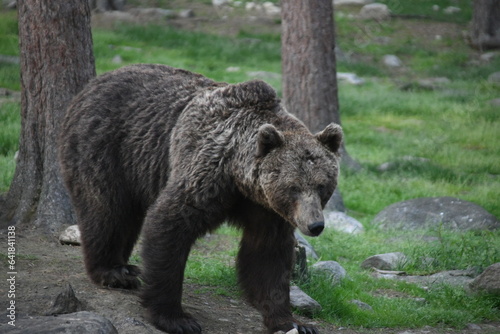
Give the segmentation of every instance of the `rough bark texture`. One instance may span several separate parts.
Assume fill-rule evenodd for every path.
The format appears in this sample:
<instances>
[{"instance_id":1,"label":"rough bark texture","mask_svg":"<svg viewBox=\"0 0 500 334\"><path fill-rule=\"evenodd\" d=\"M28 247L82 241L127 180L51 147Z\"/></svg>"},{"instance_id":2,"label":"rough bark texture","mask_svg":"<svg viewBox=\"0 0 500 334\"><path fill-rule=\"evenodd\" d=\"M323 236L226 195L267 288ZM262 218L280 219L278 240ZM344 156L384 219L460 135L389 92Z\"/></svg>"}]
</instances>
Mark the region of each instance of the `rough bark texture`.
<instances>
[{"instance_id":1,"label":"rough bark texture","mask_svg":"<svg viewBox=\"0 0 500 334\"><path fill-rule=\"evenodd\" d=\"M341 124L339 109L336 73L335 44L335 36L333 16L333 5L331 0L314 0L310 1L296 0L282 0L282 78L283 99L288 111L300 118L314 134L332 122ZM357 170L361 168L359 164L350 157L342 144L341 150L343 165L351 169Z\"/></svg>"},{"instance_id":2,"label":"rough bark texture","mask_svg":"<svg viewBox=\"0 0 500 334\"><path fill-rule=\"evenodd\" d=\"M481 49L485 49L500 48L500 1L496 0L475 0L473 6L473 15L471 27L471 44L474 48Z\"/></svg>"},{"instance_id":3,"label":"rough bark texture","mask_svg":"<svg viewBox=\"0 0 500 334\"><path fill-rule=\"evenodd\" d=\"M21 128L18 163L10 189L2 204L0 222L0 228L8 225L33 224L47 232L54 232L64 224L74 223L74 217L66 190L63 186L57 161L57 153L56 140L59 128L69 101L95 74L90 25L90 13L88 0L25 0L18 3L21 77L22 98L21 103Z\"/></svg>"}]
</instances>

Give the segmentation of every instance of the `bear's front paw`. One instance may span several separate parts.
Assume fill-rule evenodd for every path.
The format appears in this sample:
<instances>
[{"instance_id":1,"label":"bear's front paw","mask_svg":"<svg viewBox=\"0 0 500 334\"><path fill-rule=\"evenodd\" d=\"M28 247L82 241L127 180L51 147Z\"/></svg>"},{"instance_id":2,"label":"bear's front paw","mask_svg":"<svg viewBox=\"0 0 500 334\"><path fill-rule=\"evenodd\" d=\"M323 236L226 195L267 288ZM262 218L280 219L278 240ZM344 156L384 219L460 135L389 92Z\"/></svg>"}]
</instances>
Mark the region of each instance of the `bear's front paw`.
<instances>
[{"instance_id":1,"label":"bear's front paw","mask_svg":"<svg viewBox=\"0 0 500 334\"><path fill-rule=\"evenodd\" d=\"M319 334L319 332L316 328L311 325L307 325L299 323L294 322L290 324L281 325L277 327L273 328L272 333L275 333L281 331L286 333L291 330L296 329L299 334Z\"/></svg>"},{"instance_id":2,"label":"bear's front paw","mask_svg":"<svg viewBox=\"0 0 500 334\"><path fill-rule=\"evenodd\" d=\"M138 267L133 265L117 265L113 269L105 271L101 274L101 279L102 285L112 288L132 289L136 289L140 287L140 282L138 278L140 271Z\"/></svg>"},{"instance_id":3,"label":"bear's front paw","mask_svg":"<svg viewBox=\"0 0 500 334\"><path fill-rule=\"evenodd\" d=\"M154 325L159 329L171 334L198 334L202 332L201 326L197 323L195 319L186 314L182 317L173 318L169 318L164 316L160 316L153 321Z\"/></svg>"}]
</instances>

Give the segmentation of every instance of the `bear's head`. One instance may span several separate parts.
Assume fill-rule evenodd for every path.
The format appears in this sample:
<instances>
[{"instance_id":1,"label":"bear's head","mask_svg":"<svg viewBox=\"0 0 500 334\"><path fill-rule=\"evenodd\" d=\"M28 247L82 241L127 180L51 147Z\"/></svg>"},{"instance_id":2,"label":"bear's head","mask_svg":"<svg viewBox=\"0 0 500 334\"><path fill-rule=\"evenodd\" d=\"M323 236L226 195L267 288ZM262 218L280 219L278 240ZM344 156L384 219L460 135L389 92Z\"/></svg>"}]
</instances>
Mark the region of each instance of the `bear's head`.
<instances>
[{"instance_id":1,"label":"bear's head","mask_svg":"<svg viewBox=\"0 0 500 334\"><path fill-rule=\"evenodd\" d=\"M323 231L324 225L323 209L336 188L339 169L339 150L343 136L341 127L333 122L315 136L306 131L280 131L270 124L265 124L260 127L257 134L256 158L259 159L259 186L267 206L276 212L305 235L312 236L317 236Z\"/></svg>"}]
</instances>

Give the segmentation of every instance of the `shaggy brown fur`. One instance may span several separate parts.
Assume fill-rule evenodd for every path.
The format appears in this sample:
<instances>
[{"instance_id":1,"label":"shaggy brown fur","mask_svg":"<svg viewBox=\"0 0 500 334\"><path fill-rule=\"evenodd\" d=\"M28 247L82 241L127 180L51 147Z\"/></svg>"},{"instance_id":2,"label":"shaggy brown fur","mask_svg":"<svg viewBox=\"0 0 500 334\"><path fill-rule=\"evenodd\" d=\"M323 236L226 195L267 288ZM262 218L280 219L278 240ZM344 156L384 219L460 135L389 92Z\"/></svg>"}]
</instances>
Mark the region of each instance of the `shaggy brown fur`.
<instances>
[{"instance_id":1,"label":"shaggy brown fur","mask_svg":"<svg viewBox=\"0 0 500 334\"><path fill-rule=\"evenodd\" d=\"M144 238L142 277L145 283L142 293L143 303L157 327L170 333L201 333L201 326L181 308L181 299L184 268L191 247L196 239L227 221L244 229L237 263L239 279L248 299L263 315L265 324L271 332L297 327L303 332L316 333L315 328L300 323L292 317L289 304L289 282L293 261L294 229L298 228L306 235L319 235L324 227L322 209L335 189L338 175L338 150L342 137L340 126L332 124L319 134L313 136L300 121L284 110L271 87L261 81L252 81L234 85L214 82L200 75L161 65L137 65L119 69L96 78L76 97L69 108L60 137L60 161L65 182L70 193L80 227L87 271L95 283L112 287L135 288L139 286L139 269L126 263L141 230Z\"/></svg>"}]
</instances>

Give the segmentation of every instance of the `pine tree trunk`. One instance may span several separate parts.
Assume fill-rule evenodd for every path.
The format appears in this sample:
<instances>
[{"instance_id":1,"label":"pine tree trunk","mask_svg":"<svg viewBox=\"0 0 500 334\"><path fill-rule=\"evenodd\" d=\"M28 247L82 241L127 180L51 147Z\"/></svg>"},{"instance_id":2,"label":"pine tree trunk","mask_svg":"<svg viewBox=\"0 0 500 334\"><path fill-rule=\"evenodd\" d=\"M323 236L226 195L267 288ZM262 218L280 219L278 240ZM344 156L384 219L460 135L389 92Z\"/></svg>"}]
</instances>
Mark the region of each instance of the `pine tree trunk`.
<instances>
[{"instance_id":1,"label":"pine tree trunk","mask_svg":"<svg viewBox=\"0 0 500 334\"><path fill-rule=\"evenodd\" d=\"M18 161L12 184L1 209L0 226L33 224L45 232L55 232L65 224L74 224L74 217L68 195L63 185L57 160L57 148L56 143L60 125L70 100L95 74L90 25L90 12L88 0L24 0L18 2L21 78L21 130Z\"/></svg>"},{"instance_id":2,"label":"pine tree trunk","mask_svg":"<svg viewBox=\"0 0 500 334\"><path fill-rule=\"evenodd\" d=\"M331 0L282 0L282 78L283 99L288 111L300 118L309 128L314 133L322 130L328 124L332 122L341 124L339 109L336 73L335 44L335 36L333 16L333 5ZM344 144L341 148L343 165L350 169L359 170L361 166L347 154Z\"/></svg>"},{"instance_id":3,"label":"pine tree trunk","mask_svg":"<svg viewBox=\"0 0 500 334\"><path fill-rule=\"evenodd\" d=\"M474 0L473 11L473 15L471 27L470 42L473 47L481 50L485 49L500 48L500 0Z\"/></svg>"}]
</instances>

